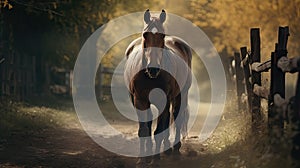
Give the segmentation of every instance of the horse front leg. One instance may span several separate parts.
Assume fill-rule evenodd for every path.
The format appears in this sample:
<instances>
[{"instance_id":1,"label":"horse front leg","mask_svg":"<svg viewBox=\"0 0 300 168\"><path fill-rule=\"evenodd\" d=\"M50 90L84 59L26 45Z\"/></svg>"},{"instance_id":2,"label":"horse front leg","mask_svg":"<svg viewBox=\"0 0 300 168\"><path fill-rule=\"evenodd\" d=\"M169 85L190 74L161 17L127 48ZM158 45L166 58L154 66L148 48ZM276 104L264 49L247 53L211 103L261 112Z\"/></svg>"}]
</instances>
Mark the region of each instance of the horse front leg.
<instances>
[{"instance_id":1,"label":"horse front leg","mask_svg":"<svg viewBox=\"0 0 300 168\"><path fill-rule=\"evenodd\" d=\"M153 149L153 145L151 133L152 133L152 125L153 115L151 110L150 107L147 111L147 124L146 122L148 129L148 136L146 138L146 162L149 163L152 161Z\"/></svg>"},{"instance_id":2,"label":"horse front leg","mask_svg":"<svg viewBox=\"0 0 300 168\"><path fill-rule=\"evenodd\" d=\"M161 113L162 110L162 113L159 116L157 122L157 127L154 133L154 137L156 145L155 148L155 153L156 155L154 157L155 160L159 160L160 158L160 150L162 142L164 142L164 149L166 150L170 148L169 133L168 127L169 129L170 115L169 109L170 107L170 103L168 100L163 110L162 109L158 109Z\"/></svg>"},{"instance_id":3,"label":"horse front leg","mask_svg":"<svg viewBox=\"0 0 300 168\"><path fill-rule=\"evenodd\" d=\"M150 105L147 101L143 100L139 100L135 98L134 99L134 105L136 109L139 122L139 128L138 133L140 145L139 148L139 158L136 164L136 167L146 167L149 160L144 156L148 156L152 155L152 148L151 131L152 115L153 114L149 115L149 111Z\"/></svg>"}]
</instances>

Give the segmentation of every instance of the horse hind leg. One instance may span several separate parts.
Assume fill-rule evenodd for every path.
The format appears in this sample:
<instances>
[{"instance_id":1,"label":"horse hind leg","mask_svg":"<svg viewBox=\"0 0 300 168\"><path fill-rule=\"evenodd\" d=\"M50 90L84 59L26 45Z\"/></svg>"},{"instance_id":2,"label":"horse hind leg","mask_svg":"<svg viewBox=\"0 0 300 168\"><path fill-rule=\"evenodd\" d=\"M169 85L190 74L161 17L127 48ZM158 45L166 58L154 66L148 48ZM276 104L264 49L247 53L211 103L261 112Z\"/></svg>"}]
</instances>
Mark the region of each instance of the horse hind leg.
<instances>
[{"instance_id":1,"label":"horse hind leg","mask_svg":"<svg viewBox=\"0 0 300 168\"><path fill-rule=\"evenodd\" d=\"M170 155L172 151L171 144L169 139L170 133L170 129L169 131L170 127L170 102L168 102L163 112L164 114L162 121L163 131L162 129L163 133L163 140L164 152L166 155Z\"/></svg>"},{"instance_id":2,"label":"horse hind leg","mask_svg":"<svg viewBox=\"0 0 300 168\"><path fill-rule=\"evenodd\" d=\"M175 131L176 131L175 135L175 139L173 147L173 150L174 154L180 154L181 142L181 135L182 133L184 137L185 136L187 135L187 122L189 115L187 107L187 93L181 93L183 94L178 95L175 100L173 104L174 109L173 113L175 124Z\"/></svg>"}]
</instances>

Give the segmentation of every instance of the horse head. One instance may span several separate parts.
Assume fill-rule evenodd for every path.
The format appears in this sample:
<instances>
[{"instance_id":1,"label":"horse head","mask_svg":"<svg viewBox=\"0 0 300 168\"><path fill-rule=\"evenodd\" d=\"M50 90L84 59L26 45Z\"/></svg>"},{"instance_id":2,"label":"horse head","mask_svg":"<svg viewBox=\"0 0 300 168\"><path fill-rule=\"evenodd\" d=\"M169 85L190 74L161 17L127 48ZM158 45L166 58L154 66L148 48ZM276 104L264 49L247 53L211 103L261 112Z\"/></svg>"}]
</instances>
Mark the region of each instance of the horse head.
<instances>
[{"instance_id":1,"label":"horse head","mask_svg":"<svg viewBox=\"0 0 300 168\"><path fill-rule=\"evenodd\" d=\"M151 17L150 13L148 8L148 10L146 10L144 14L144 18L145 26L143 32L143 39L143 43L144 59L146 63L146 71L145 71L150 78L157 78L161 70L161 62L163 55L163 50L165 46L165 32L163 26L163 24L166 19L166 14L164 10L162 10L159 16L160 17Z\"/></svg>"}]
</instances>

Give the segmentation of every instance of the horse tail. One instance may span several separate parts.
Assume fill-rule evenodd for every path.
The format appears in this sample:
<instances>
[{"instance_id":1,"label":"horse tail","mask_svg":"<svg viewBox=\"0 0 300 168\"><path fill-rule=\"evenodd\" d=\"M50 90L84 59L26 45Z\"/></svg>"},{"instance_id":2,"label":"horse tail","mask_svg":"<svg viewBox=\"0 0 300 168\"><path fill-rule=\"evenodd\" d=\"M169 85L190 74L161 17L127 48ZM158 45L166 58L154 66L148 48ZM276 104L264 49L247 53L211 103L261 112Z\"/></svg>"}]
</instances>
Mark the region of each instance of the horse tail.
<instances>
[{"instance_id":1,"label":"horse tail","mask_svg":"<svg viewBox=\"0 0 300 168\"><path fill-rule=\"evenodd\" d=\"M188 73L188 76L187 81L184 87L182 92L183 106L184 106L182 110L182 121L183 123L181 125L181 133L183 138L186 138L188 135L188 122L190 115L188 103L188 91L191 86L192 82L192 80L191 73ZM189 71L191 71L190 68Z\"/></svg>"},{"instance_id":2,"label":"horse tail","mask_svg":"<svg viewBox=\"0 0 300 168\"><path fill-rule=\"evenodd\" d=\"M183 116L182 120L183 122L181 126L181 133L184 140L188 135L188 122L190 114L189 115L189 110L188 105L182 112L184 113L182 114Z\"/></svg>"},{"instance_id":3,"label":"horse tail","mask_svg":"<svg viewBox=\"0 0 300 168\"><path fill-rule=\"evenodd\" d=\"M178 124L180 125L180 131L183 138L186 138L188 135L188 123L189 117L190 115L188 106L187 101L188 101L187 98L188 95L184 95L184 97L181 97L184 99L182 105L180 101L179 107L183 105L182 109L179 110L177 115L178 119L178 120L174 118L175 108L175 103L178 107L178 103L177 105L176 102L171 106L172 108L172 110L170 110L174 113L170 116L170 131L175 131L176 129L175 125ZM175 123L175 119L176 121L178 123Z\"/></svg>"}]
</instances>

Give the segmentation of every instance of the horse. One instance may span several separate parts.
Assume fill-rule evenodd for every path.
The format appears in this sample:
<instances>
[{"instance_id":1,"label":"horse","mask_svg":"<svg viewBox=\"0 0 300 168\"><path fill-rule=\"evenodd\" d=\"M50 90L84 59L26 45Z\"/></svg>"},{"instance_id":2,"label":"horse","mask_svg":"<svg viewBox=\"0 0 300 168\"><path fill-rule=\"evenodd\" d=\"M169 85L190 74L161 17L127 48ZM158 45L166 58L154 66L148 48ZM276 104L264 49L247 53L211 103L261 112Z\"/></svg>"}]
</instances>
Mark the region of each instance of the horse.
<instances>
[{"instance_id":1,"label":"horse","mask_svg":"<svg viewBox=\"0 0 300 168\"><path fill-rule=\"evenodd\" d=\"M140 144L140 156L136 165L143 165L149 162L148 158L143 156L150 156L152 162L155 160L160 160L160 149L163 142L166 154L180 154L181 141L180 143L181 133L184 137L187 133L187 123L189 115L188 110L188 91L191 85L192 78L191 75L191 65L192 55L191 50L188 44L178 37L166 35L163 24L166 19L166 13L163 9L158 17L152 17L148 8L144 14L144 28L142 32L142 36L132 41L127 48L125 53L126 59L124 73L124 77L132 103L136 110L139 123L138 135ZM154 104L159 112L156 128L154 132L155 148L155 154L152 158L152 149L153 145L151 136L152 132L152 125L153 115L149 105ZM169 125L175 122L175 140L172 148L169 138ZM158 91L154 92L154 98L150 96L153 90L157 88L164 93ZM165 94L166 102L161 100ZM170 116L170 109L173 116ZM169 118L173 118L172 122Z\"/></svg>"}]
</instances>

